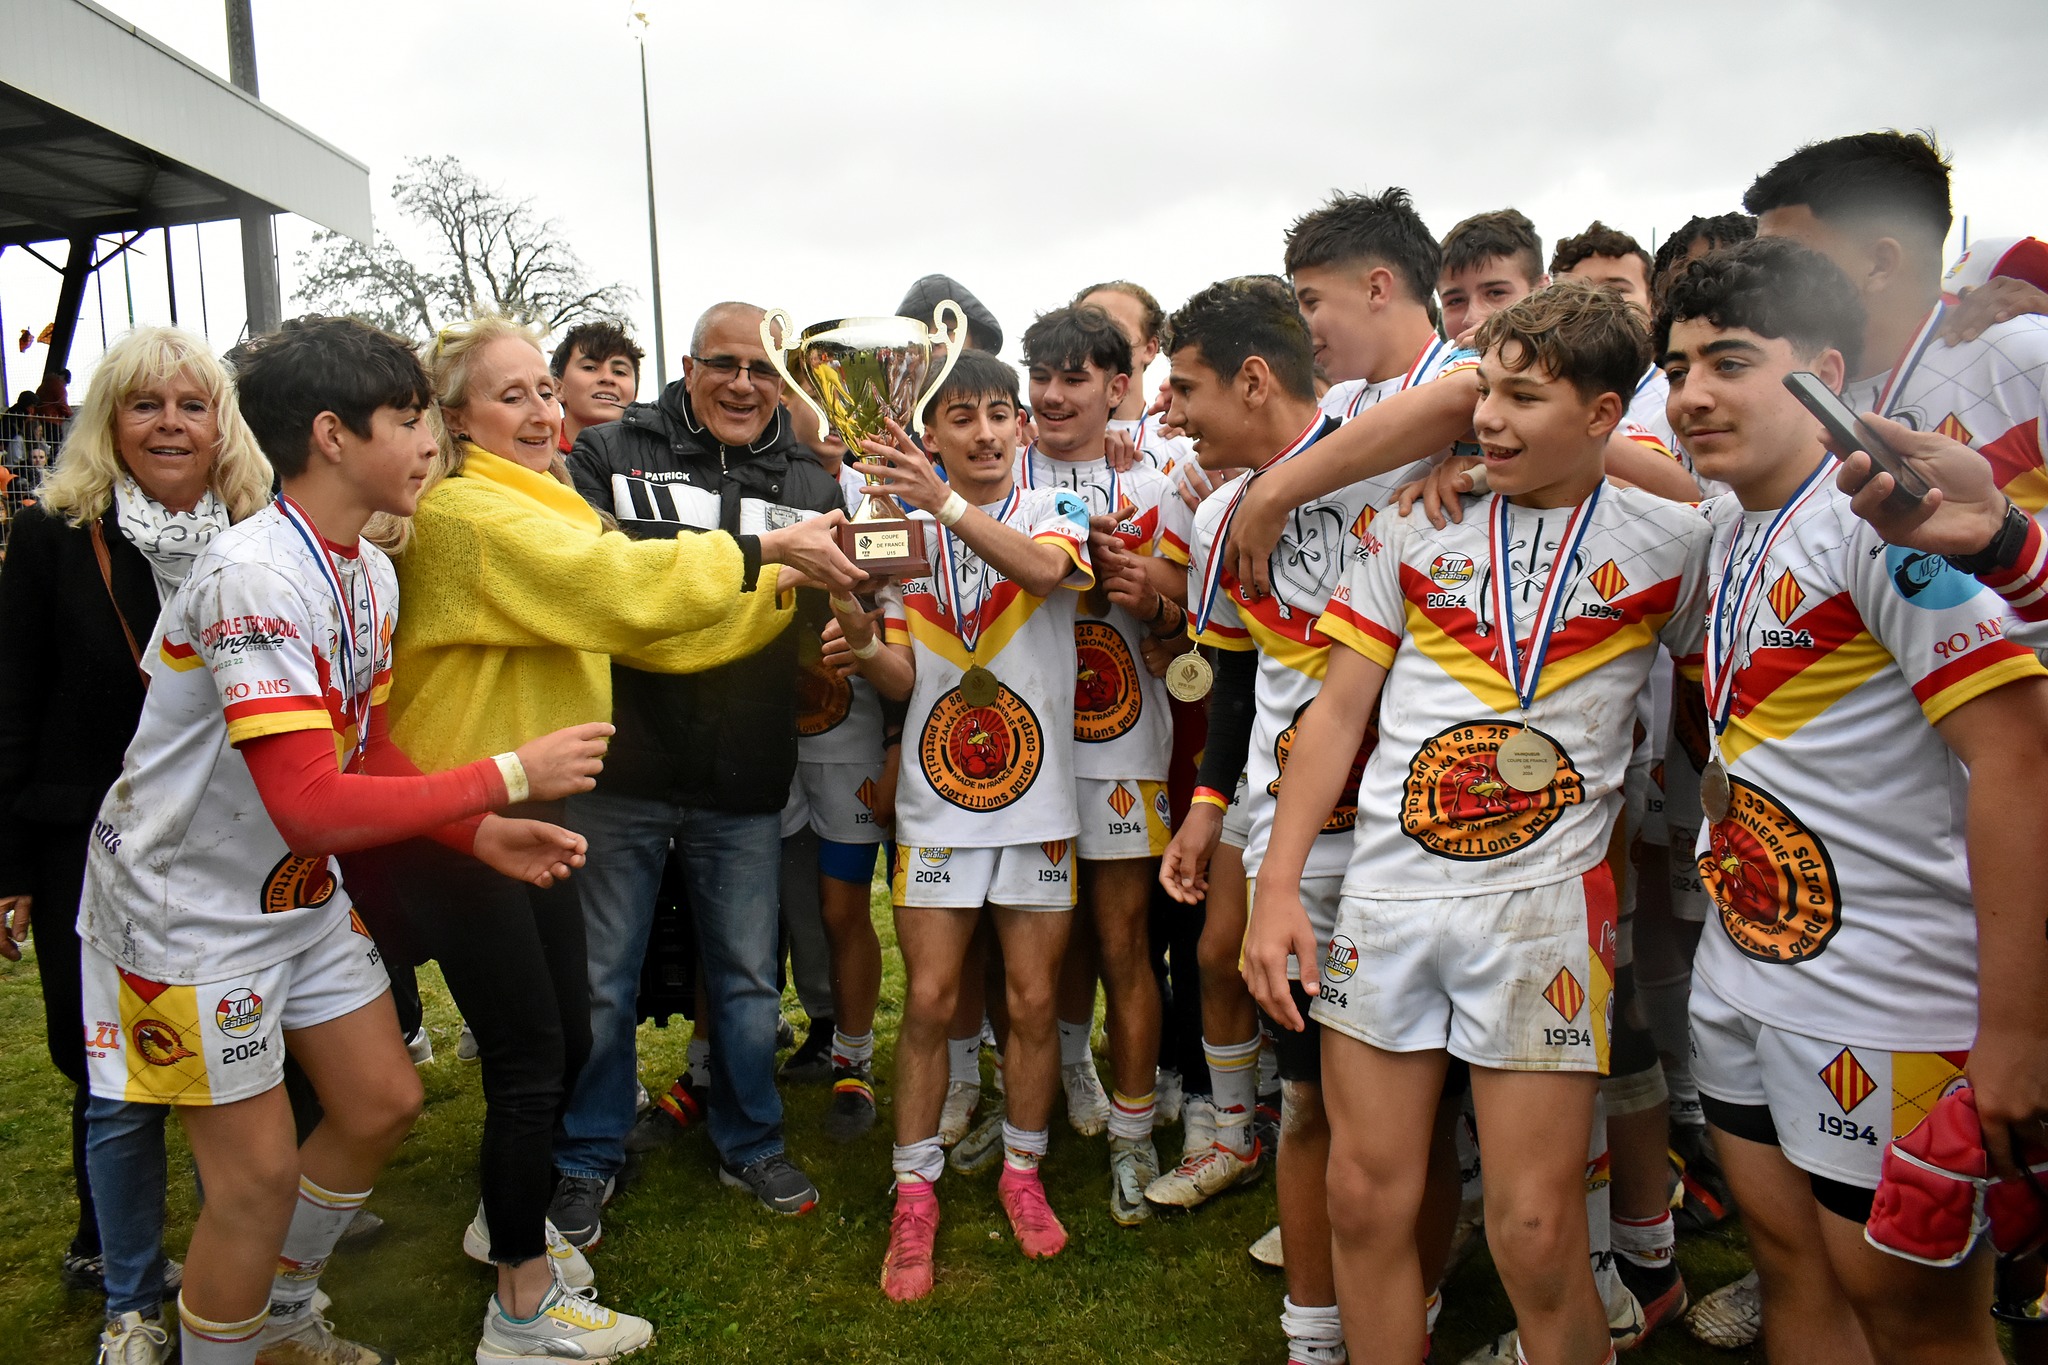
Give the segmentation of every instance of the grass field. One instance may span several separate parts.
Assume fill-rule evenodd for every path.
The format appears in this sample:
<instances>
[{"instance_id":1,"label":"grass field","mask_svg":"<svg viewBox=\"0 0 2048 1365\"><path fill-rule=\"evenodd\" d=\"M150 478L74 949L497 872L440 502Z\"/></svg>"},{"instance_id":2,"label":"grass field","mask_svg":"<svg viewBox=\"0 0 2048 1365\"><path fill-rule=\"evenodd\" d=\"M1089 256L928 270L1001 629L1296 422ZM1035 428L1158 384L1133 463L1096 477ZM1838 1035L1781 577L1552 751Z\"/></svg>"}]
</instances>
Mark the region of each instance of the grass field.
<instances>
[{"instance_id":1,"label":"grass field","mask_svg":"<svg viewBox=\"0 0 2048 1365\"><path fill-rule=\"evenodd\" d=\"M882 1122L856 1145L835 1147L819 1131L828 1087L788 1088L789 1146L823 1192L820 1207L805 1219L775 1220L739 1192L718 1185L709 1141L698 1131L651 1157L605 1214L605 1243L593 1256L603 1302L652 1318L658 1331L648 1362L826 1360L837 1362L1285 1362L1277 1321L1284 1283L1249 1260L1245 1248L1274 1222L1271 1182L1240 1191L1196 1213L1123 1230L1107 1214L1106 1138L1079 1139L1056 1117L1046 1184L1072 1240L1056 1260L1028 1265L1017 1253L994 1197L994 1176L944 1178L939 1281L931 1298L906 1308L888 1304L876 1286L889 1221L889 1074L902 982L885 905L876 903L889 963L878 1031ZM460 1232L476 1205L475 1148L484 1109L477 1066L454 1059L456 1017L433 969L421 972L438 1058L423 1069L427 1110L380 1183L371 1205L391 1226L374 1247L338 1256L326 1276L340 1329L392 1349L408 1365L469 1362L492 1279L460 1252ZM0 1027L9 1041L0 1069L0 1361L91 1361L100 1320L98 1299L64 1291L56 1272L72 1223L66 1087L46 1058L33 959L0 966ZM1512 1322L1482 1252L1449 1285L1437 1359L1453 1363ZM1681 1243L1680 1257L1696 1295L1743 1272L1738 1235ZM688 1031L680 1024L641 1032L642 1074L652 1088L677 1074ZM174 1135L168 1248L179 1254L195 1214L189 1159ZM1630 1359L1646 1362L1743 1362L1751 1357L1699 1347L1680 1328L1663 1332ZM1178 1156L1178 1129L1158 1134L1164 1160Z\"/></svg>"}]
</instances>

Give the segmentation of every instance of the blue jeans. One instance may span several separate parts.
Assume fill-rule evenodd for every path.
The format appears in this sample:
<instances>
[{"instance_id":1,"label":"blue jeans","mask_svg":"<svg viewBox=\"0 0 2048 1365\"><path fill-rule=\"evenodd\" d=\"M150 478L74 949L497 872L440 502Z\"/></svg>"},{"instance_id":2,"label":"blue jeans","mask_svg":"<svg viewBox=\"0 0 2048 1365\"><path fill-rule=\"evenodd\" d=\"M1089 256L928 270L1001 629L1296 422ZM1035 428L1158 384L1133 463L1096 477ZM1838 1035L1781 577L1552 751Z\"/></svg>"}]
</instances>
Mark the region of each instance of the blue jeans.
<instances>
[{"instance_id":1,"label":"blue jeans","mask_svg":"<svg viewBox=\"0 0 2048 1365\"><path fill-rule=\"evenodd\" d=\"M688 901L694 916L708 999L699 1003L715 1038L707 1128L723 1162L741 1167L783 1150L782 1108L773 1070L780 999L777 987L780 845L779 814L729 814L599 791L571 798L569 823L588 838L587 865L577 874L585 920L591 1005L592 1049L561 1122L554 1162L564 1176L610 1179L624 1166L624 1139L635 1119L637 990L670 841L685 867Z\"/></svg>"},{"instance_id":2,"label":"blue jeans","mask_svg":"<svg viewBox=\"0 0 2048 1365\"><path fill-rule=\"evenodd\" d=\"M163 1236L167 1182L164 1127L170 1107L91 1096L87 1108L87 1158L99 1226L108 1318L136 1310L148 1318L158 1317L163 1296Z\"/></svg>"}]
</instances>

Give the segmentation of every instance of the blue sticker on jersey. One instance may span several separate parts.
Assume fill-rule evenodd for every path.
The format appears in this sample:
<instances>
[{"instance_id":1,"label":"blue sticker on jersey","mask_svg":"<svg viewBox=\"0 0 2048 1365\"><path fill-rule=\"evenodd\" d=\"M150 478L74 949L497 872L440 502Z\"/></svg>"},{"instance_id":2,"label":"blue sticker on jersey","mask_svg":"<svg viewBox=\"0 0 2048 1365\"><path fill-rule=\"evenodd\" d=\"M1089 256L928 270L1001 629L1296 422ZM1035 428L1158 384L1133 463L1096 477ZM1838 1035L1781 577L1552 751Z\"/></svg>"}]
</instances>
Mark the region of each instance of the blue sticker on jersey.
<instances>
[{"instance_id":1,"label":"blue sticker on jersey","mask_svg":"<svg viewBox=\"0 0 2048 1365\"><path fill-rule=\"evenodd\" d=\"M1894 591L1909 604L1929 610L1940 610L1960 605L1984 589L1978 580L1953 568L1942 555L1918 551L1896 546L1887 546L1885 552L1887 572Z\"/></svg>"}]
</instances>

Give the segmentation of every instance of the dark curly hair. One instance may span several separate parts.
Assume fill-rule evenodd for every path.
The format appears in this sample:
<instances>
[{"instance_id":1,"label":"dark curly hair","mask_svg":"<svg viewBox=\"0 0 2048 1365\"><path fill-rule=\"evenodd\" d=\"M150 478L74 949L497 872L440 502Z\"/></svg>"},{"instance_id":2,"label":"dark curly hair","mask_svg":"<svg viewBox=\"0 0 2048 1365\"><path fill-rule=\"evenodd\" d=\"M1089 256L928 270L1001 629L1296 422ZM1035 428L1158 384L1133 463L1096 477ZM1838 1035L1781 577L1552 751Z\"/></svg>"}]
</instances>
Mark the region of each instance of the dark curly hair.
<instances>
[{"instance_id":1,"label":"dark curly hair","mask_svg":"<svg viewBox=\"0 0 2048 1365\"><path fill-rule=\"evenodd\" d=\"M1670 334L1676 322L1697 318L1723 329L1743 329L1765 337L1790 341L1803 355L1832 348L1842 353L1848 372L1854 374L1860 361L1866 317L1862 302L1848 278L1828 257L1785 239L1765 238L1714 251L1688 263L1671 281L1654 326L1654 349L1659 358L1669 350Z\"/></svg>"}]
</instances>

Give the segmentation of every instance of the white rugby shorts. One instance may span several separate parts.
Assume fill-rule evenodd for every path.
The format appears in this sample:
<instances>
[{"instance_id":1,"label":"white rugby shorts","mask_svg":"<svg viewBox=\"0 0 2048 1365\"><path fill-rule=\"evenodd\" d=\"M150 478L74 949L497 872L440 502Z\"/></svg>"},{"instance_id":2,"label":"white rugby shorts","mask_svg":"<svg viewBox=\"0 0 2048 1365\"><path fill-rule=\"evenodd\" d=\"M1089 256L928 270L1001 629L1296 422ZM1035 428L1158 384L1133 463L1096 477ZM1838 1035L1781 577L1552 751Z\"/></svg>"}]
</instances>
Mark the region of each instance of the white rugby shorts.
<instances>
[{"instance_id":1,"label":"white rugby shorts","mask_svg":"<svg viewBox=\"0 0 2048 1365\"><path fill-rule=\"evenodd\" d=\"M1582 875L1543 886L1438 899L1343 898L1322 964L1322 989L1312 1009L1317 1022L1385 1051L1405 1052L1443 1049L1473 1065L1516 1071L1607 1072L1617 909L1612 877L1604 863Z\"/></svg>"},{"instance_id":2,"label":"white rugby shorts","mask_svg":"<svg viewBox=\"0 0 2048 1365\"><path fill-rule=\"evenodd\" d=\"M162 984L124 970L87 943L81 954L81 981L89 1087L100 1098L179 1106L219 1106L263 1094L282 1082L285 1057L284 1032L325 1023L366 1006L390 989L379 951L354 910L339 912L323 935L293 957L251 973L201 985Z\"/></svg>"},{"instance_id":3,"label":"white rugby shorts","mask_svg":"<svg viewBox=\"0 0 2048 1365\"><path fill-rule=\"evenodd\" d=\"M879 760L873 763L821 763L800 761L793 776L789 799L782 813L781 835L786 838L808 826L824 840L846 844L873 844L885 841L886 835L881 821L877 818L883 766Z\"/></svg>"},{"instance_id":4,"label":"white rugby shorts","mask_svg":"<svg viewBox=\"0 0 2048 1365\"><path fill-rule=\"evenodd\" d=\"M1076 904L1074 840L983 848L898 845L892 884L893 904L904 907L966 909L978 910L988 904L1031 910L1068 911Z\"/></svg>"},{"instance_id":5,"label":"white rugby shorts","mask_svg":"<svg viewBox=\"0 0 2048 1365\"><path fill-rule=\"evenodd\" d=\"M1171 840L1169 799L1165 781L1075 778L1076 802L1082 825L1076 842L1078 858L1099 861L1160 857Z\"/></svg>"}]
</instances>

